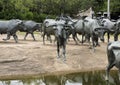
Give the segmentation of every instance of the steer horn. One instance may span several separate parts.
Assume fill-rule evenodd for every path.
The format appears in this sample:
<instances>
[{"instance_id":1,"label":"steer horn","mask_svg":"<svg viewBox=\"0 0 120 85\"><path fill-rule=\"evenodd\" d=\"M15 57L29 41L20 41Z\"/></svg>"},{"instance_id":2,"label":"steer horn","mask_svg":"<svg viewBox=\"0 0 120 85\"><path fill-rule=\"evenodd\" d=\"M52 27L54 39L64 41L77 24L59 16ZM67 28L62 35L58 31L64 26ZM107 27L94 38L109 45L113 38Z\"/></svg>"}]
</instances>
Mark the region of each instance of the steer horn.
<instances>
[{"instance_id":1,"label":"steer horn","mask_svg":"<svg viewBox=\"0 0 120 85\"><path fill-rule=\"evenodd\" d=\"M110 30L104 27L99 27L94 29L96 30L94 31L101 30L109 31Z\"/></svg>"}]
</instances>

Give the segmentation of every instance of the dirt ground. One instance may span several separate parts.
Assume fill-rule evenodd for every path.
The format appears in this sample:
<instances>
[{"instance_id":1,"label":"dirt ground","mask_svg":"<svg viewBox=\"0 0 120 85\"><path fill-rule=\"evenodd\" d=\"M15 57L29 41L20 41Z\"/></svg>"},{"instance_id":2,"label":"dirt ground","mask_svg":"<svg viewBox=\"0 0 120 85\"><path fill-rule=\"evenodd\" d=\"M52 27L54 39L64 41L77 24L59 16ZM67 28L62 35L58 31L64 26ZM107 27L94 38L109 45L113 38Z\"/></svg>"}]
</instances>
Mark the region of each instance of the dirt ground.
<instances>
[{"instance_id":1,"label":"dirt ground","mask_svg":"<svg viewBox=\"0 0 120 85\"><path fill-rule=\"evenodd\" d=\"M54 73L59 73L68 72L66 73L73 72L87 71L100 70L105 70L107 64L107 60L106 51L107 42L104 43L100 42L101 47L96 47L96 51L94 52L88 47L88 43L87 43L76 45L72 38L70 38L70 40L67 45L66 51L67 51L66 55L67 57L67 61L64 63L62 59L63 59L62 57L59 59L56 58L57 53L56 50L56 45L53 43L51 43L48 41L47 40L45 45L43 45L42 38L39 34L35 34L35 37L37 41L33 41L33 40L30 34L25 41L23 38L24 38L24 34L18 33L19 42L17 43L16 44L13 38L7 41L5 41L1 40L7 36L5 35L0 35L0 78L2 78L6 76L31 75L45 74Z\"/></svg>"}]
</instances>

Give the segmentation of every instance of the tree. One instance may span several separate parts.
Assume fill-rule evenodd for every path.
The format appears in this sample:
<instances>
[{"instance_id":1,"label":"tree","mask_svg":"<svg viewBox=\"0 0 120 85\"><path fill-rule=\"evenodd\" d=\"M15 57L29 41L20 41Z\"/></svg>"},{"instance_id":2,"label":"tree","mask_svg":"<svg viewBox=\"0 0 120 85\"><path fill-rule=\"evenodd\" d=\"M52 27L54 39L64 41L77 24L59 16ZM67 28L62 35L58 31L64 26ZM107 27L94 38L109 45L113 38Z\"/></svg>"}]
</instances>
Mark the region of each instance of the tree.
<instances>
[{"instance_id":1,"label":"tree","mask_svg":"<svg viewBox=\"0 0 120 85\"><path fill-rule=\"evenodd\" d=\"M54 17L61 14L61 13L68 14L72 16L73 14L77 14L78 12L82 10L86 10L90 8L91 6L95 12L103 11L107 11L107 0L0 0L0 19L10 19L14 18L25 19L31 19L37 21L42 21L46 18L45 17L49 15L49 16ZM110 8L111 14L112 12L116 12L120 13L119 11L120 9L120 0L109 0L111 1Z\"/></svg>"}]
</instances>

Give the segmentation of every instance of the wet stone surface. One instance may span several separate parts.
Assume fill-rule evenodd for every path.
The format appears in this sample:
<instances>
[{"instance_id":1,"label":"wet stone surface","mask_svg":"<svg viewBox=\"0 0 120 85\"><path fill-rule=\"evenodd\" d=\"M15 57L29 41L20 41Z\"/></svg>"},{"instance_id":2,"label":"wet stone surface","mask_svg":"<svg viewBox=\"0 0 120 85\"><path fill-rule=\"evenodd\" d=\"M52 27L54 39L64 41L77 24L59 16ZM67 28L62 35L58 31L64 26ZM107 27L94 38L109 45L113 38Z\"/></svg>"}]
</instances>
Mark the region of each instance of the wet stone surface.
<instances>
[{"instance_id":1,"label":"wet stone surface","mask_svg":"<svg viewBox=\"0 0 120 85\"><path fill-rule=\"evenodd\" d=\"M69 74L57 75L52 75L42 76L44 75L40 76L42 75L27 77L28 76L24 77L19 78L19 76L15 78L17 79L15 80L5 80L7 79L0 80L0 85L118 85L120 84L120 80L119 82L117 71L113 71L113 69L110 73L110 76L109 81L105 81L105 71L93 71L87 72L73 73Z\"/></svg>"}]
</instances>

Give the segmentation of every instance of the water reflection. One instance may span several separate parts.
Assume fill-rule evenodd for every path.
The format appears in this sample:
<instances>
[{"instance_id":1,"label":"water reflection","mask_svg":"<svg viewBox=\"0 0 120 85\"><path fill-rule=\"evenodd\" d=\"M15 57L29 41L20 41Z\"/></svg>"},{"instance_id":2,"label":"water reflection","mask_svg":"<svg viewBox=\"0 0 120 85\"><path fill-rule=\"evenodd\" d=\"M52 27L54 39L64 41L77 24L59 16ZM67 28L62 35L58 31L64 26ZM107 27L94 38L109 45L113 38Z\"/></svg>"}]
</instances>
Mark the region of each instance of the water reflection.
<instances>
[{"instance_id":1,"label":"water reflection","mask_svg":"<svg viewBox=\"0 0 120 85\"><path fill-rule=\"evenodd\" d=\"M27 79L23 78L25 79L10 80L0 80L0 85L119 85L120 83L120 81L118 79L118 75L116 71L111 71L110 76L111 74L109 82L106 82L104 78L105 78L105 72L103 71L99 71L95 72L91 72L75 73L63 75L58 75L46 76L37 78L33 78L33 77L28 79L27 77Z\"/></svg>"}]
</instances>

